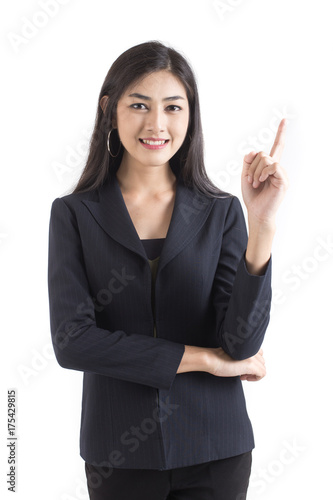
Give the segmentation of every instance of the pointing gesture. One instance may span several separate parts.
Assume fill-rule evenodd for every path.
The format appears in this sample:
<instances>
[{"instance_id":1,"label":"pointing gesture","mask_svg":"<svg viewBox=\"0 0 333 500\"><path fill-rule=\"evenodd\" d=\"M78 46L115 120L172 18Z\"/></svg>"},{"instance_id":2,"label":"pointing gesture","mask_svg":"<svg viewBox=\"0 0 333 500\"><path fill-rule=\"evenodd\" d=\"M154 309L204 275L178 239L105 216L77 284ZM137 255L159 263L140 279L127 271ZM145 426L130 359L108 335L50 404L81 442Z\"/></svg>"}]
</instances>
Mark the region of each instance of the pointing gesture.
<instances>
[{"instance_id":1,"label":"pointing gesture","mask_svg":"<svg viewBox=\"0 0 333 500\"><path fill-rule=\"evenodd\" d=\"M275 158L275 160L279 162L282 154L285 143L286 127L286 119L282 119L280 123L277 132L274 143L272 147L270 152L270 156Z\"/></svg>"},{"instance_id":2,"label":"pointing gesture","mask_svg":"<svg viewBox=\"0 0 333 500\"><path fill-rule=\"evenodd\" d=\"M276 135L275 140L269 155L261 151L259 153L252 151L244 156L243 168L241 178L242 195L250 217L261 223L267 223L274 222L275 215L279 206L283 199L289 183L286 172L279 162L284 148L286 131L286 119L284 118L280 123Z\"/></svg>"}]
</instances>

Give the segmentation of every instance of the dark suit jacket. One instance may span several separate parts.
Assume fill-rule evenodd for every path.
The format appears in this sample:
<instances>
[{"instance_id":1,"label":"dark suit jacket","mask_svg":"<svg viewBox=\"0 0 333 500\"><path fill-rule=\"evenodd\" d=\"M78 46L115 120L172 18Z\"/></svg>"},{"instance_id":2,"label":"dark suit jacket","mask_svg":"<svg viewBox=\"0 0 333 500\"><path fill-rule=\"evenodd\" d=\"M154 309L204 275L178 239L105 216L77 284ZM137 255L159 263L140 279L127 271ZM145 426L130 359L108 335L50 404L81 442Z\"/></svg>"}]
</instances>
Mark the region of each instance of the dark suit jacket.
<instances>
[{"instance_id":1,"label":"dark suit jacket","mask_svg":"<svg viewBox=\"0 0 333 500\"><path fill-rule=\"evenodd\" d=\"M176 373L184 352L184 345L221 347L234 359L244 359L256 354L262 343L269 320L271 296L271 258L262 276L249 275L244 258L247 241L247 233L242 207L237 197L209 198L189 188L178 177L174 210L159 262L155 290L155 307L157 338L153 336L154 323L151 302L151 272L147 256L127 210L115 173L111 172L109 179L100 189L78 194L70 194L54 200L50 218L48 278L52 342L57 360L62 368L84 371L80 439L80 456L89 463L124 468L171 469L232 456L251 450L254 446L252 427L247 413L241 379L237 377L216 377L205 372Z\"/></svg>"}]
</instances>

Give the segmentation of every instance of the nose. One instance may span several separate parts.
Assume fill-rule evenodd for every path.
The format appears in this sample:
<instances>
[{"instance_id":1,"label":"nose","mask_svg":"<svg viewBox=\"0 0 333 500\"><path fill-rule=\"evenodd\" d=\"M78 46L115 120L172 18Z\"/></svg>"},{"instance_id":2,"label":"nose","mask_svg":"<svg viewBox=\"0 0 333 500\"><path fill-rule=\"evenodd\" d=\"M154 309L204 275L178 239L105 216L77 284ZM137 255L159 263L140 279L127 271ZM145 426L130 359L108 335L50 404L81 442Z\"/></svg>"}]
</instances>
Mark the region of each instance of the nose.
<instances>
[{"instance_id":1,"label":"nose","mask_svg":"<svg viewBox=\"0 0 333 500\"><path fill-rule=\"evenodd\" d=\"M146 130L153 133L159 133L164 131L166 126L165 120L166 118L163 109L156 107L155 109L151 109L149 113L147 113L146 118Z\"/></svg>"}]
</instances>

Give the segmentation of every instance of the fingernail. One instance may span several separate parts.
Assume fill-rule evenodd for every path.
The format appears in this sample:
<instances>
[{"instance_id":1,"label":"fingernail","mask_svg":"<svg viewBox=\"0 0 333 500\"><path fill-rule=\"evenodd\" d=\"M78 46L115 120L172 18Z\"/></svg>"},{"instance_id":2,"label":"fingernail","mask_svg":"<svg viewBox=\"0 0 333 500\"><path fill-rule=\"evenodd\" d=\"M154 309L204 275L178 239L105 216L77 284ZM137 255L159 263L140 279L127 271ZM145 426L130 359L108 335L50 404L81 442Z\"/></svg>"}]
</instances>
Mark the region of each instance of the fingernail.
<instances>
[{"instance_id":1,"label":"fingernail","mask_svg":"<svg viewBox=\"0 0 333 500\"><path fill-rule=\"evenodd\" d=\"M248 176L248 180L251 184L252 180L252 178L249 174Z\"/></svg>"}]
</instances>

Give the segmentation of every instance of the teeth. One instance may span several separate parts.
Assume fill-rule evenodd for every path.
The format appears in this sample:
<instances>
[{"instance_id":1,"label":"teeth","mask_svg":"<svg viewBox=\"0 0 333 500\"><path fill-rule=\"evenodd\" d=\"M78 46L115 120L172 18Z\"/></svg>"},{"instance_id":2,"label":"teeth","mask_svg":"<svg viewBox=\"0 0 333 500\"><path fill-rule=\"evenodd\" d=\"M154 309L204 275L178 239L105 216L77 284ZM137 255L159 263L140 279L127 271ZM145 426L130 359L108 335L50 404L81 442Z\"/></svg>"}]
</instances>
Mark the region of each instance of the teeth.
<instances>
[{"instance_id":1,"label":"teeth","mask_svg":"<svg viewBox=\"0 0 333 500\"><path fill-rule=\"evenodd\" d=\"M165 140L161 141L156 141L146 140L142 139L143 143L151 145L161 145L165 143L166 142Z\"/></svg>"}]
</instances>

